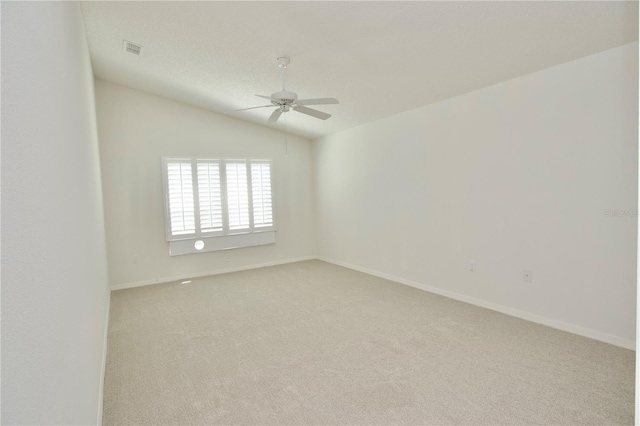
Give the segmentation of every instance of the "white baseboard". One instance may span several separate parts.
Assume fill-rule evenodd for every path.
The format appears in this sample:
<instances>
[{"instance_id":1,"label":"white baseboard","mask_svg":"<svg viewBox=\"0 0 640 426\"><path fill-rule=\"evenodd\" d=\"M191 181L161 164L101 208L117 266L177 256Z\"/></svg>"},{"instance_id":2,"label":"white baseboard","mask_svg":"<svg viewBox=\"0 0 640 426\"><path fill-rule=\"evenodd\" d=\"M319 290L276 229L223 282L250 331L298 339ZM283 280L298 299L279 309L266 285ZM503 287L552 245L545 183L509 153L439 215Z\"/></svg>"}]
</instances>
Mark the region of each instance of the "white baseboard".
<instances>
[{"instance_id":1,"label":"white baseboard","mask_svg":"<svg viewBox=\"0 0 640 426\"><path fill-rule=\"evenodd\" d=\"M112 291L150 285L177 281L208 276L261 268L309 260L318 259L315 255L303 257L269 262L230 268L220 269L192 274L160 278L142 281L119 284L111 286Z\"/></svg>"},{"instance_id":2,"label":"white baseboard","mask_svg":"<svg viewBox=\"0 0 640 426\"><path fill-rule=\"evenodd\" d=\"M118 284L111 287L112 291L149 285L222 274L278 265L316 259L406 285L425 291L502 313L557 329L586 337L635 351L635 341L557 320L541 316L513 308L421 283L340 261L320 256L306 256L303 257L263 263L203 272L194 274L160 278L136 282Z\"/></svg>"},{"instance_id":3,"label":"white baseboard","mask_svg":"<svg viewBox=\"0 0 640 426\"><path fill-rule=\"evenodd\" d=\"M105 374L106 370L107 348L108 334L110 314L110 305L111 291L109 291L107 304L107 308L105 324L104 331L102 360L100 382L99 392L98 409L97 419L96 423L98 426L102 425L103 410L104 388Z\"/></svg>"},{"instance_id":4,"label":"white baseboard","mask_svg":"<svg viewBox=\"0 0 640 426\"><path fill-rule=\"evenodd\" d=\"M319 256L317 259L340 266L399 283L432 293L509 315L515 317L533 322L571 333L579 335L628 349L635 350L635 342L631 340L557 320L541 316L483 300L420 283L377 271L324 257Z\"/></svg>"}]
</instances>

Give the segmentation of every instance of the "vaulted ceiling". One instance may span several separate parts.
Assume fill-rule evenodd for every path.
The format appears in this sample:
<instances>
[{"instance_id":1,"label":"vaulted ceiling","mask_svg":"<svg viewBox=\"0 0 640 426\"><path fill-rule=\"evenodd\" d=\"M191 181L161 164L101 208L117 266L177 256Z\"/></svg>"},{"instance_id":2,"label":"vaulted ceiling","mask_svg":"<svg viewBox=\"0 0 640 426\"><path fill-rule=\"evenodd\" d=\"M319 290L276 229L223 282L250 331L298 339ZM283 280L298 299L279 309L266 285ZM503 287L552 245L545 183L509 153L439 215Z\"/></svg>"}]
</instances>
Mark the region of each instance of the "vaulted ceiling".
<instances>
[{"instance_id":1,"label":"vaulted ceiling","mask_svg":"<svg viewBox=\"0 0 640 426\"><path fill-rule=\"evenodd\" d=\"M92 2L82 4L93 69L96 77L217 112L266 104L254 94L268 95L281 89L280 72L275 59L281 55L292 58L287 73L287 87L303 98L336 97L341 104L316 107L334 116L324 122L292 111L271 126L312 139L471 91L634 41L638 39L638 2L595 2L305 2ZM231 114L236 118L266 125L272 109L258 109ZM136 56L123 50L123 39L143 46L142 55Z\"/></svg>"}]
</instances>

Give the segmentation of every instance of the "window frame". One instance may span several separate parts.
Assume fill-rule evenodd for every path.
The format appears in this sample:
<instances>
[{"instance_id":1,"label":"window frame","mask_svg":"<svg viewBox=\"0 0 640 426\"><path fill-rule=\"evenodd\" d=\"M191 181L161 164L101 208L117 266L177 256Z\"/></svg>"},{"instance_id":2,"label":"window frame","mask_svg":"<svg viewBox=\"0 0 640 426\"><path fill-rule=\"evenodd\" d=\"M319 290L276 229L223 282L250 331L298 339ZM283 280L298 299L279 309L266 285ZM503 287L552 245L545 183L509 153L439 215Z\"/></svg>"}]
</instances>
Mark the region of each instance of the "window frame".
<instances>
[{"instance_id":1,"label":"window frame","mask_svg":"<svg viewBox=\"0 0 640 426\"><path fill-rule=\"evenodd\" d=\"M236 235L254 234L276 231L276 211L273 159L243 158L208 158L186 157L162 157L161 162L164 199L164 213L165 239L168 243L179 241L194 241ZM171 219L168 172L168 164L174 162L189 162L191 166L192 185L194 204L195 233L181 235L172 235L171 228ZM200 198L198 182L198 163L218 163L220 184L222 219L222 231L202 232L200 218ZM227 175L226 167L227 163L244 163L246 169L249 217L249 227L240 229L231 230L229 226ZM269 164L270 187L271 193L271 206L272 224L268 226L254 226L252 164Z\"/></svg>"}]
</instances>

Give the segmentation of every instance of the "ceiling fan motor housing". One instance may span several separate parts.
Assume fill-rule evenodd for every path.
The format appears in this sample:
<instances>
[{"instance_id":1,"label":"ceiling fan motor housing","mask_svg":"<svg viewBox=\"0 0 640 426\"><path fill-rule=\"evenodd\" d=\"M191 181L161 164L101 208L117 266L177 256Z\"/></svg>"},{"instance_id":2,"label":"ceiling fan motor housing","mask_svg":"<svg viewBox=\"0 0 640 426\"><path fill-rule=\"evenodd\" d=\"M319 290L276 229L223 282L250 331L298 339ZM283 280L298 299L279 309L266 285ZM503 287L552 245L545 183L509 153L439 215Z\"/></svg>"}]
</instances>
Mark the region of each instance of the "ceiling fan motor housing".
<instances>
[{"instance_id":1,"label":"ceiling fan motor housing","mask_svg":"<svg viewBox=\"0 0 640 426\"><path fill-rule=\"evenodd\" d=\"M273 105L289 105L294 103L298 99L296 93L287 91L279 91L281 92L276 92L271 95Z\"/></svg>"}]
</instances>

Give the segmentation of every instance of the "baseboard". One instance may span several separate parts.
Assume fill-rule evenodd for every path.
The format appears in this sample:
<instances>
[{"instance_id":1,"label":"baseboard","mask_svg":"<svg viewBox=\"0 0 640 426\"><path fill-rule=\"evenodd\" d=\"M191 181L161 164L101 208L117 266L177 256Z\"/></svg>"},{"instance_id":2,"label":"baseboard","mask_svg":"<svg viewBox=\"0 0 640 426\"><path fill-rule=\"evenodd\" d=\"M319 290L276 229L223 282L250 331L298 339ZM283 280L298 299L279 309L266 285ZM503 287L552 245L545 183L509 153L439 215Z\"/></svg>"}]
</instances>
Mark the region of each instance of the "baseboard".
<instances>
[{"instance_id":1,"label":"baseboard","mask_svg":"<svg viewBox=\"0 0 640 426\"><path fill-rule=\"evenodd\" d=\"M111 291L169 282L254 269L316 259L406 285L425 291L488 309L571 333L579 335L635 351L635 341L557 320L541 316L484 300L421 283L340 261L320 256L306 256L303 257L263 263L203 272L195 274L167 277L115 285L111 287Z\"/></svg>"},{"instance_id":2,"label":"baseboard","mask_svg":"<svg viewBox=\"0 0 640 426\"><path fill-rule=\"evenodd\" d=\"M103 342L103 349L101 371L99 393L98 408L98 412L96 424L100 426L102 425L103 404L104 394L104 385L106 368L107 350L108 334L110 314L110 306L111 290L108 294L107 309L106 318L105 322Z\"/></svg>"},{"instance_id":3,"label":"baseboard","mask_svg":"<svg viewBox=\"0 0 640 426\"><path fill-rule=\"evenodd\" d=\"M128 283L118 284L111 286L112 291L150 285L177 281L202 277L242 271L297 262L316 259L318 257L311 255L313 256L308 256L290 259L269 262L230 268L202 272L195 274L182 275Z\"/></svg>"},{"instance_id":4,"label":"baseboard","mask_svg":"<svg viewBox=\"0 0 640 426\"><path fill-rule=\"evenodd\" d=\"M377 271L324 257L318 256L317 259L340 266L399 283L432 293L509 315L564 331L593 339L628 349L635 350L635 342L631 340L557 320L541 316L527 312L483 300L420 283Z\"/></svg>"}]
</instances>

